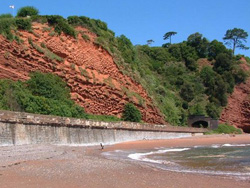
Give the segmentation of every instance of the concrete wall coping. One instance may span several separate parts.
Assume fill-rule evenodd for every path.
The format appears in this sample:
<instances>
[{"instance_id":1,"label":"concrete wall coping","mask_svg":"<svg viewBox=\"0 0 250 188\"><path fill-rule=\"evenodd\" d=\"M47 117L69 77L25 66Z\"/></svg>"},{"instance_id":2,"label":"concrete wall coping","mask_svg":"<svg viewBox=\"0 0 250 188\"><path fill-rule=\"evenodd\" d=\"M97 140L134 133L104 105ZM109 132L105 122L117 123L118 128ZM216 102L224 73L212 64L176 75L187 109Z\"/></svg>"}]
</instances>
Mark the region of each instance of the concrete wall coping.
<instances>
[{"instance_id":1,"label":"concrete wall coping","mask_svg":"<svg viewBox=\"0 0 250 188\"><path fill-rule=\"evenodd\" d=\"M40 125L47 126L70 127L82 128L115 129L119 130L144 131L170 132L197 133L203 133L208 131L208 129L201 128L183 127L167 125L151 124L145 123L123 122L125 121L115 122L105 122L93 120L89 120L83 119L73 118L54 116L47 115L33 114L21 112L17 112L0 110L0 122L4 122L8 123L19 124Z\"/></svg>"}]
</instances>

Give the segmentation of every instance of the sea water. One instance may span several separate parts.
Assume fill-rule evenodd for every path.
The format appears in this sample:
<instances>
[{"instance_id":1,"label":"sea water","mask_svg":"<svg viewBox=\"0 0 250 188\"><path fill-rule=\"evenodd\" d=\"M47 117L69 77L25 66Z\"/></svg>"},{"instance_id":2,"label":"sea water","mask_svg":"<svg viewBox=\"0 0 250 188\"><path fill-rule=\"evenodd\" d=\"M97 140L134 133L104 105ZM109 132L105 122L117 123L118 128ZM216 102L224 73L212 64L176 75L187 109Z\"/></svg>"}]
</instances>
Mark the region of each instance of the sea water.
<instances>
[{"instance_id":1,"label":"sea water","mask_svg":"<svg viewBox=\"0 0 250 188\"><path fill-rule=\"evenodd\" d=\"M250 144L240 144L236 145L230 144L225 144L223 145L200 146L181 148L156 148L152 150L136 150L126 151L118 150L113 152L105 153L104 155L114 158L121 158L129 160L135 161L156 167L165 170L180 172L190 173L194 173L232 177L245 180L250 180Z\"/></svg>"}]
</instances>

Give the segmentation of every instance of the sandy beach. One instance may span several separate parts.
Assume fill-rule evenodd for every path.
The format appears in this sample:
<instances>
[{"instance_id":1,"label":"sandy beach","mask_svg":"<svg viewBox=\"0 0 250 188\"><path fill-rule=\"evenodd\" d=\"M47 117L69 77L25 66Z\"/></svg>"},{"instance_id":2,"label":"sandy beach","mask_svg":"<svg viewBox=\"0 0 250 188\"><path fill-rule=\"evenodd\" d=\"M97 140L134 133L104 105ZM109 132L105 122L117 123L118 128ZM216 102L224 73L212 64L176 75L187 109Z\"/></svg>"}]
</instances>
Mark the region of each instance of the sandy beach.
<instances>
[{"instance_id":1,"label":"sandy beach","mask_svg":"<svg viewBox=\"0 0 250 188\"><path fill-rule=\"evenodd\" d=\"M226 177L174 172L159 169L146 165L141 164L137 162L125 160L117 160L106 158L101 154L116 150L147 149L151 149L157 147L187 147L200 145L204 146L214 144L250 144L250 135L222 135L218 136L204 136L188 138L165 140L147 140L123 143L109 146L105 146L104 150L100 150L100 146L88 147L41 145L5 146L0 146L0 188L32 188L36 187L57 188L73 188L77 187L90 188L152 188L152 187L159 188L186 188L190 187L205 188L231 188L250 187L250 182Z\"/></svg>"}]
</instances>

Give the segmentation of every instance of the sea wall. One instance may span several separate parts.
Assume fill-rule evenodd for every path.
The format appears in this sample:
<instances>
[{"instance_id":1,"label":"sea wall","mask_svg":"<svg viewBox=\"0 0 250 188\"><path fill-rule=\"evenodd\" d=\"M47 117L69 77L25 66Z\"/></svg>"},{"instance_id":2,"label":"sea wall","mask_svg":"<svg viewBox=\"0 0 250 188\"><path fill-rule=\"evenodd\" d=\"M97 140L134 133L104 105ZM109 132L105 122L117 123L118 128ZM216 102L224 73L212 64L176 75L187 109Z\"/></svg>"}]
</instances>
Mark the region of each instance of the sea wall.
<instances>
[{"instance_id":1,"label":"sea wall","mask_svg":"<svg viewBox=\"0 0 250 188\"><path fill-rule=\"evenodd\" d=\"M0 145L12 145L35 144L47 144L94 145L101 143L108 144L116 143L126 141L149 139L166 139L182 137L188 137L194 135L201 134L207 130L205 129L201 129L185 127L175 127L167 125L161 125L147 124L124 122L104 122L71 118L67 118L54 116L40 115L16 112L4 111L0 111Z\"/></svg>"}]
</instances>

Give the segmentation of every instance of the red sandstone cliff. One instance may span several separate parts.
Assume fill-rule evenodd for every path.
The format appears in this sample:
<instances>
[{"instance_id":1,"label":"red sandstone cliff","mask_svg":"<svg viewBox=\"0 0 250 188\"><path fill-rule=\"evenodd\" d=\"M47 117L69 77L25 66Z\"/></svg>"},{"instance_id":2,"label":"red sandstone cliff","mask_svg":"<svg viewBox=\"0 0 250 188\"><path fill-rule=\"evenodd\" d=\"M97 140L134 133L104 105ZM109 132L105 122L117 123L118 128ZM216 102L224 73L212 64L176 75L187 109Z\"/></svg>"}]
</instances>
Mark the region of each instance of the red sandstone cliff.
<instances>
[{"instance_id":1,"label":"red sandstone cliff","mask_svg":"<svg viewBox=\"0 0 250 188\"><path fill-rule=\"evenodd\" d=\"M250 80L249 78L246 82L236 86L233 93L228 99L228 103L227 107L223 110L220 120L222 122L228 122L228 123L236 126L243 129L245 133L246 132L250 133ZM244 70L249 71L250 69L245 60L243 58L241 66Z\"/></svg>"},{"instance_id":2,"label":"red sandstone cliff","mask_svg":"<svg viewBox=\"0 0 250 188\"><path fill-rule=\"evenodd\" d=\"M90 40L84 40L79 32L77 39L63 34L59 36L54 35L48 25L35 23L33 26L33 32L21 31L18 32L19 37L24 41L20 44L14 41L10 42L0 35L0 78L6 78L14 80L27 80L30 72L38 70L42 72L51 72L63 78L67 83L71 90L71 96L78 104L85 108L86 112L96 114L114 115L120 117L124 106L128 101L132 102L140 109L144 121L151 123L165 123L163 118L159 111L153 104L151 99L147 94L143 87L124 74L119 70L112 57L108 52L101 47L94 44L95 35L82 28L77 28L77 30L83 32L89 36ZM55 54L60 57L62 61L56 60Z\"/></svg>"}]
</instances>

